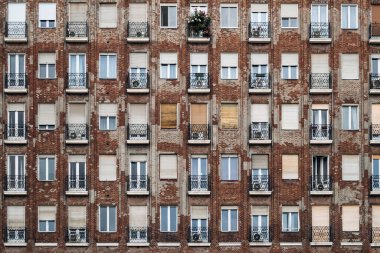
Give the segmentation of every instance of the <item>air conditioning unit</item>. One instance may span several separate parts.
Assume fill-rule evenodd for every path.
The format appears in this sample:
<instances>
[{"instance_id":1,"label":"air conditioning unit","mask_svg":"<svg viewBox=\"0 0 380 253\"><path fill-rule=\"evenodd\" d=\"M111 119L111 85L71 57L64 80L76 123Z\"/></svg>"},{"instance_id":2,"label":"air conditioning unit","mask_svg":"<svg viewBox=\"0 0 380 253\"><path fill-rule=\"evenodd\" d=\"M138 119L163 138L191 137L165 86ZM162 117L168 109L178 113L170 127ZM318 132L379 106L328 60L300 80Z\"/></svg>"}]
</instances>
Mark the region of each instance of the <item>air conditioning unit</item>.
<instances>
[{"instance_id":1,"label":"air conditioning unit","mask_svg":"<svg viewBox=\"0 0 380 253\"><path fill-rule=\"evenodd\" d=\"M198 233L194 233L192 237L193 241L197 242L198 241L200 240L200 234Z\"/></svg>"},{"instance_id":2,"label":"air conditioning unit","mask_svg":"<svg viewBox=\"0 0 380 253\"><path fill-rule=\"evenodd\" d=\"M199 133L195 132L193 133L192 134L192 139L197 140L200 138L199 135Z\"/></svg>"},{"instance_id":3,"label":"air conditioning unit","mask_svg":"<svg viewBox=\"0 0 380 253\"><path fill-rule=\"evenodd\" d=\"M260 32L261 28L259 26L258 28L254 28L252 32L253 37L259 37L260 36Z\"/></svg>"},{"instance_id":4,"label":"air conditioning unit","mask_svg":"<svg viewBox=\"0 0 380 253\"><path fill-rule=\"evenodd\" d=\"M325 186L323 185L325 184L319 183L318 182L317 189L320 191L324 190Z\"/></svg>"},{"instance_id":5,"label":"air conditioning unit","mask_svg":"<svg viewBox=\"0 0 380 253\"><path fill-rule=\"evenodd\" d=\"M74 31L71 31L69 34L70 37L75 37L76 35Z\"/></svg>"},{"instance_id":6,"label":"air conditioning unit","mask_svg":"<svg viewBox=\"0 0 380 253\"><path fill-rule=\"evenodd\" d=\"M77 138L77 134L75 132L71 132L70 135L70 139L76 139Z\"/></svg>"},{"instance_id":7,"label":"air conditioning unit","mask_svg":"<svg viewBox=\"0 0 380 253\"><path fill-rule=\"evenodd\" d=\"M260 190L261 187L259 183L254 183L253 187L255 191L256 190Z\"/></svg>"},{"instance_id":8,"label":"air conditioning unit","mask_svg":"<svg viewBox=\"0 0 380 253\"><path fill-rule=\"evenodd\" d=\"M256 233L253 235L253 239L256 241L260 241L261 237L262 236L258 233Z\"/></svg>"}]
</instances>

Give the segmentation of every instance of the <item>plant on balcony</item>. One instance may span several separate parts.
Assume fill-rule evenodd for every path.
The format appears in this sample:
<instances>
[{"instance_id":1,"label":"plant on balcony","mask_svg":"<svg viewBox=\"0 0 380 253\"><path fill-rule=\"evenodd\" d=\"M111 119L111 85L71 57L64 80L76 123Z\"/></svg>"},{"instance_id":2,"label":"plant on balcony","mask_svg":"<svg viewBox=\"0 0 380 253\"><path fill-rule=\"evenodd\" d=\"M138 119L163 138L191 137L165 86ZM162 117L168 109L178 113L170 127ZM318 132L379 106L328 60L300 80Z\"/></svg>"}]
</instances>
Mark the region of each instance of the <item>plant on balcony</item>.
<instances>
[{"instance_id":1,"label":"plant on balcony","mask_svg":"<svg viewBox=\"0 0 380 253\"><path fill-rule=\"evenodd\" d=\"M211 19L204 11L200 11L196 10L188 17L188 22L190 31L190 35L193 37L209 37L210 35L210 27Z\"/></svg>"}]
</instances>

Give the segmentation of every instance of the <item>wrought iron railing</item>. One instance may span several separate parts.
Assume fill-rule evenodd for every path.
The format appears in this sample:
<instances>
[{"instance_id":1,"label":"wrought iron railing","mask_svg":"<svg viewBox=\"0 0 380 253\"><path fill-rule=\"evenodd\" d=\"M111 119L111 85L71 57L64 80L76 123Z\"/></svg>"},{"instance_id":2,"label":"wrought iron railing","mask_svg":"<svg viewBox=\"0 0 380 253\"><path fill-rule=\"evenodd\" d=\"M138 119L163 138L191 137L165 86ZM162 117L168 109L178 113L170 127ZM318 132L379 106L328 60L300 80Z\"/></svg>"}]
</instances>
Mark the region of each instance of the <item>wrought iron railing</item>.
<instances>
[{"instance_id":1,"label":"wrought iron railing","mask_svg":"<svg viewBox=\"0 0 380 253\"><path fill-rule=\"evenodd\" d=\"M199 29L195 26L188 25L188 37L191 38L210 38L211 35L210 32L209 28L206 28L202 30L197 30Z\"/></svg>"},{"instance_id":2,"label":"wrought iron railing","mask_svg":"<svg viewBox=\"0 0 380 253\"><path fill-rule=\"evenodd\" d=\"M376 73L377 74L371 73L370 76L370 89L380 89L380 74Z\"/></svg>"},{"instance_id":3,"label":"wrought iron railing","mask_svg":"<svg viewBox=\"0 0 380 253\"><path fill-rule=\"evenodd\" d=\"M86 124L67 124L66 127L66 140L88 140L88 125Z\"/></svg>"},{"instance_id":4,"label":"wrought iron railing","mask_svg":"<svg viewBox=\"0 0 380 253\"><path fill-rule=\"evenodd\" d=\"M369 38L371 39L375 38L380 39L380 23L372 23L371 25L370 23L369 30Z\"/></svg>"},{"instance_id":5,"label":"wrought iron railing","mask_svg":"<svg viewBox=\"0 0 380 253\"><path fill-rule=\"evenodd\" d=\"M5 25L5 37L10 38L18 39L22 39L27 37L27 23L23 22L6 22Z\"/></svg>"},{"instance_id":6,"label":"wrought iron railing","mask_svg":"<svg viewBox=\"0 0 380 253\"><path fill-rule=\"evenodd\" d=\"M88 27L87 22L67 22L66 29L66 37L75 38L83 38L88 37Z\"/></svg>"},{"instance_id":7,"label":"wrought iron railing","mask_svg":"<svg viewBox=\"0 0 380 253\"><path fill-rule=\"evenodd\" d=\"M71 192L82 191L87 191L88 187L87 186L87 176L85 175L71 175L67 176L67 191Z\"/></svg>"},{"instance_id":8,"label":"wrought iron railing","mask_svg":"<svg viewBox=\"0 0 380 253\"><path fill-rule=\"evenodd\" d=\"M310 127L310 139L313 140L332 140L332 129L330 124L311 124Z\"/></svg>"},{"instance_id":9,"label":"wrought iron railing","mask_svg":"<svg viewBox=\"0 0 380 253\"><path fill-rule=\"evenodd\" d=\"M69 243L88 243L89 241L88 235L88 231L86 227L70 227L72 228L65 229L65 241Z\"/></svg>"},{"instance_id":10,"label":"wrought iron railing","mask_svg":"<svg viewBox=\"0 0 380 253\"><path fill-rule=\"evenodd\" d=\"M127 129L127 134L128 140L149 140L149 125L147 124L128 124Z\"/></svg>"},{"instance_id":11,"label":"wrought iron railing","mask_svg":"<svg viewBox=\"0 0 380 253\"><path fill-rule=\"evenodd\" d=\"M12 140L16 140L14 141L20 140L24 140L26 139L27 129L27 125L23 124L6 124L5 127L5 139Z\"/></svg>"},{"instance_id":12,"label":"wrought iron railing","mask_svg":"<svg viewBox=\"0 0 380 253\"><path fill-rule=\"evenodd\" d=\"M380 124L372 124L370 127L370 134L371 140L373 140L380 141Z\"/></svg>"},{"instance_id":13,"label":"wrought iron railing","mask_svg":"<svg viewBox=\"0 0 380 253\"><path fill-rule=\"evenodd\" d=\"M268 242L271 240L270 235L269 227L267 226L252 226L250 232L250 241L253 242Z\"/></svg>"},{"instance_id":14,"label":"wrought iron railing","mask_svg":"<svg viewBox=\"0 0 380 253\"><path fill-rule=\"evenodd\" d=\"M371 3L374 4L380 4L380 0L371 0Z\"/></svg>"},{"instance_id":15,"label":"wrought iron railing","mask_svg":"<svg viewBox=\"0 0 380 253\"><path fill-rule=\"evenodd\" d=\"M252 89L269 89L271 88L270 77L269 73L251 73L250 75L249 84L249 88Z\"/></svg>"},{"instance_id":16,"label":"wrought iron railing","mask_svg":"<svg viewBox=\"0 0 380 253\"><path fill-rule=\"evenodd\" d=\"M249 135L250 140L270 140L271 138L270 124L267 122L251 122L250 126L250 130Z\"/></svg>"},{"instance_id":17,"label":"wrought iron railing","mask_svg":"<svg viewBox=\"0 0 380 253\"><path fill-rule=\"evenodd\" d=\"M330 38L330 26L328 22L314 22L310 24L310 30L309 32L310 38Z\"/></svg>"},{"instance_id":18,"label":"wrought iron railing","mask_svg":"<svg viewBox=\"0 0 380 253\"><path fill-rule=\"evenodd\" d=\"M26 228L24 227L6 227L4 230L4 242L9 243L24 243L27 241L27 237Z\"/></svg>"},{"instance_id":19,"label":"wrought iron railing","mask_svg":"<svg viewBox=\"0 0 380 253\"><path fill-rule=\"evenodd\" d=\"M204 243L211 242L210 237L209 229L207 227L195 226L191 226L189 229L189 235L188 233L189 239L188 237L188 242L195 243Z\"/></svg>"},{"instance_id":20,"label":"wrought iron railing","mask_svg":"<svg viewBox=\"0 0 380 253\"><path fill-rule=\"evenodd\" d=\"M210 128L208 124L189 124L189 140L210 140Z\"/></svg>"},{"instance_id":21,"label":"wrought iron railing","mask_svg":"<svg viewBox=\"0 0 380 253\"><path fill-rule=\"evenodd\" d=\"M310 241L315 242L331 242L333 241L333 237L332 228L331 226L312 226L310 232Z\"/></svg>"},{"instance_id":22,"label":"wrought iron railing","mask_svg":"<svg viewBox=\"0 0 380 253\"><path fill-rule=\"evenodd\" d=\"M128 242L133 243L145 243L149 242L149 231L148 227L140 227L130 226L132 227L127 227L128 241Z\"/></svg>"},{"instance_id":23,"label":"wrought iron railing","mask_svg":"<svg viewBox=\"0 0 380 253\"><path fill-rule=\"evenodd\" d=\"M271 34L270 22L253 22L249 23L249 38L270 38Z\"/></svg>"},{"instance_id":24,"label":"wrought iron railing","mask_svg":"<svg viewBox=\"0 0 380 253\"><path fill-rule=\"evenodd\" d=\"M27 75L24 73L7 73L5 76L5 88L10 89L16 89L14 90L21 89L25 89L27 86Z\"/></svg>"},{"instance_id":25,"label":"wrought iron railing","mask_svg":"<svg viewBox=\"0 0 380 253\"><path fill-rule=\"evenodd\" d=\"M370 229L371 243L380 243L380 227L373 227Z\"/></svg>"},{"instance_id":26,"label":"wrought iron railing","mask_svg":"<svg viewBox=\"0 0 380 253\"><path fill-rule=\"evenodd\" d=\"M380 175L372 175L371 178L371 191L380 191Z\"/></svg>"},{"instance_id":27,"label":"wrought iron railing","mask_svg":"<svg viewBox=\"0 0 380 253\"><path fill-rule=\"evenodd\" d=\"M149 188L150 183L149 178L147 175L131 175L127 176L127 191L149 191L150 186Z\"/></svg>"},{"instance_id":28,"label":"wrought iron railing","mask_svg":"<svg viewBox=\"0 0 380 253\"><path fill-rule=\"evenodd\" d=\"M210 184L208 175L189 175L188 178L188 190L191 191L209 191L210 189Z\"/></svg>"},{"instance_id":29,"label":"wrought iron railing","mask_svg":"<svg viewBox=\"0 0 380 253\"><path fill-rule=\"evenodd\" d=\"M313 89L331 89L331 75L328 73L311 73L310 76L310 88Z\"/></svg>"},{"instance_id":30,"label":"wrought iron railing","mask_svg":"<svg viewBox=\"0 0 380 253\"><path fill-rule=\"evenodd\" d=\"M209 83L209 77L208 73L190 73L189 76L189 88L192 89L208 89L210 88Z\"/></svg>"},{"instance_id":31,"label":"wrought iron railing","mask_svg":"<svg viewBox=\"0 0 380 253\"><path fill-rule=\"evenodd\" d=\"M329 175L312 175L310 179L310 183L311 191L332 191L332 177Z\"/></svg>"},{"instance_id":32,"label":"wrought iron railing","mask_svg":"<svg viewBox=\"0 0 380 253\"><path fill-rule=\"evenodd\" d=\"M148 22L128 22L127 29L128 33L128 37L139 38L148 38L149 36L149 26Z\"/></svg>"},{"instance_id":33,"label":"wrought iron railing","mask_svg":"<svg viewBox=\"0 0 380 253\"><path fill-rule=\"evenodd\" d=\"M27 177L24 175L6 175L4 178L4 191L25 191L26 189L26 181Z\"/></svg>"},{"instance_id":34,"label":"wrought iron railing","mask_svg":"<svg viewBox=\"0 0 380 253\"><path fill-rule=\"evenodd\" d=\"M147 73L129 73L127 77L127 88L130 89L148 89L149 87L149 74Z\"/></svg>"},{"instance_id":35,"label":"wrought iron railing","mask_svg":"<svg viewBox=\"0 0 380 253\"><path fill-rule=\"evenodd\" d=\"M88 88L88 84L87 79L88 81L87 74L88 73L68 73L67 76L67 88L70 89L83 89Z\"/></svg>"},{"instance_id":36,"label":"wrought iron railing","mask_svg":"<svg viewBox=\"0 0 380 253\"><path fill-rule=\"evenodd\" d=\"M271 190L271 186L270 177L267 175L254 175L252 174L250 178L249 189L251 191L269 191Z\"/></svg>"}]
</instances>

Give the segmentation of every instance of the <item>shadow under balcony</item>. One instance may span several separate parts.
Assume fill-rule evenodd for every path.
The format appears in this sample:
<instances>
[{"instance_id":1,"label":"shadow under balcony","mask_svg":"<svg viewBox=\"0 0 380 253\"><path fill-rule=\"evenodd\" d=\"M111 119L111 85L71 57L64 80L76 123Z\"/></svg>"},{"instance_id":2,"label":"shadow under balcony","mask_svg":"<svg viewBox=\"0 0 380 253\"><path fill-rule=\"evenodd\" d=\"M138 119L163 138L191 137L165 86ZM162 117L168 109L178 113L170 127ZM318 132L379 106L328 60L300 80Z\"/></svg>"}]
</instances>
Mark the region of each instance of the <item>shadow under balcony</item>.
<instances>
[{"instance_id":1,"label":"shadow under balcony","mask_svg":"<svg viewBox=\"0 0 380 253\"><path fill-rule=\"evenodd\" d=\"M188 246L191 247L209 247L211 244L211 235L210 231L208 227L192 226L189 228L188 237Z\"/></svg>"},{"instance_id":2,"label":"shadow under balcony","mask_svg":"<svg viewBox=\"0 0 380 253\"><path fill-rule=\"evenodd\" d=\"M309 81L310 85L310 91L308 91L312 94L327 94L332 93L331 81L332 79L330 73L312 73L311 72Z\"/></svg>"},{"instance_id":3,"label":"shadow under balcony","mask_svg":"<svg viewBox=\"0 0 380 253\"><path fill-rule=\"evenodd\" d=\"M181 243L180 242L180 235L178 231L176 232L159 232L157 235L157 246L160 247L180 247Z\"/></svg>"},{"instance_id":4,"label":"shadow under balcony","mask_svg":"<svg viewBox=\"0 0 380 253\"><path fill-rule=\"evenodd\" d=\"M88 42L88 26L87 22L67 22L66 27L66 42Z\"/></svg>"},{"instance_id":5,"label":"shadow under balcony","mask_svg":"<svg viewBox=\"0 0 380 253\"><path fill-rule=\"evenodd\" d=\"M23 124L7 124L5 125L4 142L6 144L26 144L27 142L27 125Z\"/></svg>"},{"instance_id":6,"label":"shadow under balcony","mask_svg":"<svg viewBox=\"0 0 380 253\"><path fill-rule=\"evenodd\" d=\"M147 124L128 124L127 129L127 144L149 144L149 125Z\"/></svg>"},{"instance_id":7,"label":"shadow under balcony","mask_svg":"<svg viewBox=\"0 0 380 253\"><path fill-rule=\"evenodd\" d=\"M127 76L127 93L149 93L149 74L147 73L131 73L129 72Z\"/></svg>"},{"instance_id":8,"label":"shadow under balcony","mask_svg":"<svg viewBox=\"0 0 380 253\"><path fill-rule=\"evenodd\" d=\"M68 195L88 195L88 177L84 175L68 175L67 178L66 186L67 186L65 194Z\"/></svg>"},{"instance_id":9,"label":"shadow under balcony","mask_svg":"<svg viewBox=\"0 0 380 253\"><path fill-rule=\"evenodd\" d=\"M28 28L27 23L23 22L6 22L5 25L5 35L4 40L5 42L14 43L18 43L27 42L27 36Z\"/></svg>"},{"instance_id":10,"label":"shadow under balcony","mask_svg":"<svg viewBox=\"0 0 380 253\"><path fill-rule=\"evenodd\" d=\"M270 77L269 73L252 73L250 74L249 83L249 93L252 94L266 94L271 93L271 88Z\"/></svg>"},{"instance_id":11,"label":"shadow under balcony","mask_svg":"<svg viewBox=\"0 0 380 253\"><path fill-rule=\"evenodd\" d=\"M248 38L249 43L270 43L271 41L271 30L270 23L268 22L252 22L250 23L249 24L249 30L248 32L249 36L249 40Z\"/></svg>"},{"instance_id":12,"label":"shadow under balcony","mask_svg":"<svg viewBox=\"0 0 380 253\"><path fill-rule=\"evenodd\" d=\"M80 94L81 93L88 93L88 77L87 73L68 73L67 76L67 84L66 93Z\"/></svg>"},{"instance_id":13,"label":"shadow under balcony","mask_svg":"<svg viewBox=\"0 0 380 253\"><path fill-rule=\"evenodd\" d=\"M249 144L271 144L272 142L271 137L270 124L267 122L252 122L249 126Z\"/></svg>"},{"instance_id":14,"label":"shadow under balcony","mask_svg":"<svg viewBox=\"0 0 380 253\"><path fill-rule=\"evenodd\" d=\"M208 175L189 175L188 178L188 195L210 195L210 179Z\"/></svg>"},{"instance_id":15,"label":"shadow under balcony","mask_svg":"<svg viewBox=\"0 0 380 253\"><path fill-rule=\"evenodd\" d=\"M249 195L271 195L272 191L270 179L271 178L267 175L253 175L253 173L250 177L249 184Z\"/></svg>"},{"instance_id":16,"label":"shadow under balcony","mask_svg":"<svg viewBox=\"0 0 380 253\"><path fill-rule=\"evenodd\" d=\"M65 135L66 139L66 144L88 144L89 138L89 132L88 125L86 124L67 124L66 127Z\"/></svg>"},{"instance_id":17,"label":"shadow under balcony","mask_svg":"<svg viewBox=\"0 0 380 253\"><path fill-rule=\"evenodd\" d=\"M6 73L5 76L5 86L4 93L27 93L27 75L24 73Z\"/></svg>"},{"instance_id":18,"label":"shadow under balcony","mask_svg":"<svg viewBox=\"0 0 380 253\"><path fill-rule=\"evenodd\" d=\"M331 43L332 39L331 40L330 28L330 24L327 22L314 22L310 24L309 31L309 42L312 43Z\"/></svg>"},{"instance_id":19,"label":"shadow under balcony","mask_svg":"<svg viewBox=\"0 0 380 253\"><path fill-rule=\"evenodd\" d=\"M209 93L210 91L210 82L208 73L190 73L189 76L189 84L188 93Z\"/></svg>"},{"instance_id":20,"label":"shadow under balcony","mask_svg":"<svg viewBox=\"0 0 380 253\"><path fill-rule=\"evenodd\" d=\"M4 178L4 195L25 195L27 194L26 181L27 177L24 175L6 175Z\"/></svg>"},{"instance_id":21,"label":"shadow under balcony","mask_svg":"<svg viewBox=\"0 0 380 253\"><path fill-rule=\"evenodd\" d=\"M332 128L330 124L311 124L310 127L310 144L331 144L332 142Z\"/></svg>"},{"instance_id":22,"label":"shadow under balcony","mask_svg":"<svg viewBox=\"0 0 380 253\"><path fill-rule=\"evenodd\" d=\"M149 177L146 175L131 175L127 176L127 195L149 195L149 188L150 184Z\"/></svg>"},{"instance_id":23,"label":"shadow under balcony","mask_svg":"<svg viewBox=\"0 0 380 253\"><path fill-rule=\"evenodd\" d=\"M380 74L376 73L371 73L369 78L370 86L370 94L380 94Z\"/></svg>"},{"instance_id":24,"label":"shadow under balcony","mask_svg":"<svg viewBox=\"0 0 380 253\"><path fill-rule=\"evenodd\" d=\"M197 30L197 27L196 27L189 25L187 31L187 41L191 43L209 43L211 39L210 37L211 37L208 29L204 30Z\"/></svg>"},{"instance_id":25,"label":"shadow under balcony","mask_svg":"<svg viewBox=\"0 0 380 253\"><path fill-rule=\"evenodd\" d=\"M210 136L210 128L209 124L189 124L189 136L188 143L191 144L209 144L211 143Z\"/></svg>"},{"instance_id":26,"label":"shadow under balcony","mask_svg":"<svg viewBox=\"0 0 380 253\"><path fill-rule=\"evenodd\" d=\"M26 228L24 227L6 227L4 230L4 246L9 247L23 247L27 246L27 237Z\"/></svg>"},{"instance_id":27,"label":"shadow under balcony","mask_svg":"<svg viewBox=\"0 0 380 253\"><path fill-rule=\"evenodd\" d=\"M380 145L378 144L380 144L380 124L372 124L370 127L369 132L370 130L370 144Z\"/></svg>"},{"instance_id":28,"label":"shadow under balcony","mask_svg":"<svg viewBox=\"0 0 380 253\"><path fill-rule=\"evenodd\" d=\"M148 227L142 226L129 226L131 227L127 227L127 231L128 239L127 246L130 247L149 247L149 231Z\"/></svg>"},{"instance_id":29,"label":"shadow under balcony","mask_svg":"<svg viewBox=\"0 0 380 253\"><path fill-rule=\"evenodd\" d=\"M252 226L250 229L250 233L249 238L250 246L271 246L272 244L272 240L270 231L270 227L266 226Z\"/></svg>"},{"instance_id":30,"label":"shadow under balcony","mask_svg":"<svg viewBox=\"0 0 380 253\"><path fill-rule=\"evenodd\" d=\"M86 227L70 227L72 228L65 229L65 246L78 247L85 247L89 245L89 240L88 231Z\"/></svg>"},{"instance_id":31,"label":"shadow under balcony","mask_svg":"<svg viewBox=\"0 0 380 253\"><path fill-rule=\"evenodd\" d=\"M371 23L369 27L369 43L372 44L380 44L380 23Z\"/></svg>"},{"instance_id":32,"label":"shadow under balcony","mask_svg":"<svg viewBox=\"0 0 380 253\"><path fill-rule=\"evenodd\" d=\"M310 177L310 195L331 195L333 194L332 187L332 177L328 175L315 175Z\"/></svg>"},{"instance_id":33,"label":"shadow under balcony","mask_svg":"<svg viewBox=\"0 0 380 253\"><path fill-rule=\"evenodd\" d=\"M312 226L310 232L310 245L313 246L332 246L333 244L333 235L332 231L333 231L331 226Z\"/></svg>"},{"instance_id":34,"label":"shadow under balcony","mask_svg":"<svg viewBox=\"0 0 380 253\"><path fill-rule=\"evenodd\" d=\"M128 22L127 29L127 42L132 43L145 43L149 42L149 26L148 22Z\"/></svg>"}]
</instances>

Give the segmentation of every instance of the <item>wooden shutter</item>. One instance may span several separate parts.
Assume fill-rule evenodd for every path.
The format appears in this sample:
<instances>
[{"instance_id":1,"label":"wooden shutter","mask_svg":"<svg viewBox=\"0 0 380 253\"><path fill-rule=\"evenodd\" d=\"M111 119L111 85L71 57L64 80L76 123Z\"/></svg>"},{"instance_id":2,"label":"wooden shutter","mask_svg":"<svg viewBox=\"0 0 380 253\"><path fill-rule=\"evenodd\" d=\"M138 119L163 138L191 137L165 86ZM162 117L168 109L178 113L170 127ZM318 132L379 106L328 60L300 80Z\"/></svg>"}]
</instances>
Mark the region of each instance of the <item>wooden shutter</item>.
<instances>
[{"instance_id":1,"label":"wooden shutter","mask_svg":"<svg viewBox=\"0 0 380 253\"><path fill-rule=\"evenodd\" d=\"M341 78L344 79L359 79L359 54L341 54Z\"/></svg>"},{"instance_id":2,"label":"wooden shutter","mask_svg":"<svg viewBox=\"0 0 380 253\"><path fill-rule=\"evenodd\" d=\"M145 104L130 104L129 107L129 124L147 124L147 105Z\"/></svg>"},{"instance_id":3,"label":"wooden shutter","mask_svg":"<svg viewBox=\"0 0 380 253\"><path fill-rule=\"evenodd\" d=\"M380 5L371 5L372 11L372 23L377 24L379 24L380 22Z\"/></svg>"},{"instance_id":4,"label":"wooden shutter","mask_svg":"<svg viewBox=\"0 0 380 253\"><path fill-rule=\"evenodd\" d=\"M117 9L116 4L110 4L106 3L108 4L100 4L99 11L99 27L102 28L115 28L117 25Z\"/></svg>"},{"instance_id":5,"label":"wooden shutter","mask_svg":"<svg viewBox=\"0 0 380 253\"><path fill-rule=\"evenodd\" d=\"M311 66L312 64L311 71L313 73L329 73L329 55L327 54L312 54L311 57Z\"/></svg>"},{"instance_id":6,"label":"wooden shutter","mask_svg":"<svg viewBox=\"0 0 380 253\"><path fill-rule=\"evenodd\" d=\"M238 65L238 54L236 53L222 53L221 56L221 66L224 67L237 67Z\"/></svg>"},{"instance_id":7,"label":"wooden shutter","mask_svg":"<svg viewBox=\"0 0 380 253\"><path fill-rule=\"evenodd\" d=\"M206 53L191 53L190 56L190 65L208 65L208 54Z\"/></svg>"},{"instance_id":8,"label":"wooden shutter","mask_svg":"<svg viewBox=\"0 0 380 253\"><path fill-rule=\"evenodd\" d=\"M177 179L177 155L160 155L160 179Z\"/></svg>"},{"instance_id":9,"label":"wooden shutter","mask_svg":"<svg viewBox=\"0 0 380 253\"><path fill-rule=\"evenodd\" d=\"M298 66L298 53L282 53L282 66Z\"/></svg>"},{"instance_id":10,"label":"wooden shutter","mask_svg":"<svg viewBox=\"0 0 380 253\"><path fill-rule=\"evenodd\" d=\"M191 206L191 219L208 219L208 206Z\"/></svg>"},{"instance_id":11,"label":"wooden shutter","mask_svg":"<svg viewBox=\"0 0 380 253\"><path fill-rule=\"evenodd\" d=\"M297 104L283 104L282 107L282 115L281 119L282 125L282 129L295 130L299 129L299 105Z\"/></svg>"},{"instance_id":12,"label":"wooden shutter","mask_svg":"<svg viewBox=\"0 0 380 253\"><path fill-rule=\"evenodd\" d=\"M225 129L234 129L238 128L238 104L222 104L221 107L221 127Z\"/></svg>"},{"instance_id":13,"label":"wooden shutter","mask_svg":"<svg viewBox=\"0 0 380 253\"><path fill-rule=\"evenodd\" d=\"M102 116L116 116L117 114L117 104L99 104L99 115Z\"/></svg>"},{"instance_id":14,"label":"wooden shutter","mask_svg":"<svg viewBox=\"0 0 380 253\"><path fill-rule=\"evenodd\" d=\"M56 218L56 206L39 206L38 209L38 214L39 220L55 220Z\"/></svg>"},{"instance_id":15,"label":"wooden shutter","mask_svg":"<svg viewBox=\"0 0 380 253\"><path fill-rule=\"evenodd\" d=\"M117 172L116 167L117 167L116 156L114 155L100 155L99 158L99 181L115 181L117 176Z\"/></svg>"},{"instance_id":16,"label":"wooden shutter","mask_svg":"<svg viewBox=\"0 0 380 253\"><path fill-rule=\"evenodd\" d=\"M70 104L69 105L68 124L84 124L87 122L86 117L86 106L85 104L77 103L72 103Z\"/></svg>"},{"instance_id":17,"label":"wooden shutter","mask_svg":"<svg viewBox=\"0 0 380 253\"><path fill-rule=\"evenodd\" d=\"M261 54L251 54L251 65L268 65L268 54L264 54L260 53Z\"/></svg>"},{"instance_id":18,"label":"wooden shutter","mask_svg":"<svg viewBox=\"0 0 380 253\"><path fill-rule=\"evenodd\" d=\"M372 227L378 227L376 228L380 227L380 206L378 205L373 205L372 208Z\"/></svg>"},{"instance_id":19,"label":"wooden shutter","mask_svg":"<svg viewBox=\"0 0 380 253\"><path fill-rule=\"evenodd\" d=\"M177 53L160 53L160 63L163 64L177 64Z\"/></svg>"},{"instance_id":20,"label":"wooden shutter","mask_svg":"<svg viewBox=\"0 0 380 253\"><path fill-rule=\"evenodd\" d=\"M147 68L147 53L130 53L130 68Z\"/></svg>"},{"instance_id":21,"label":"wooden shutter","mask_svg":"<svg viewBox=\"0 0 380 253\"><path fill-rule=\"evenodd\" d=\"M161 104L161 128L164 129L173 129L177 128L177 104Z\"/></svg>"},{"instance_id":22,"label":"wooden shutter","mask_svg":"<svg viewBox=\"0 0 380 253\"><path fill-rule=\"evenodd\" d=\"M39 104L38 107L38 124L41 125L55 125L56 118L55 105L56 104Z\"/></svg>"},{"instance_id":23,"label":"wooden shutter","mask_svg":"<svg viewBox=\"0 0 380 253\"><path fill-rule=\"evenodd\" d=\"M252 104L251 107L251 122L269 122L268 117L269 119L269 105L267 104Z\"/></svg>"},{"instance_id":24,"label":"wooden shutter","mask_svg":"<svg viewBox=\"0 0 380 253\"><path fill-rule=\"evenodd\" d=\"M8 3L8 22L25 22L26 18L26 4L24 3Z\"/></svg>"},{"instance_id":25,"label":"wooden shutter","mask_svg":"<svg viewBox=\"0 0 380 253\"><path fill-rule=\"evenodd\" d=\"M255 169L268 169L268 155L253 155L252 158L252 168Z\"/></svg>"},{"instance_id":26,"label":"wooden shutter","mask_svg":"<svg viewBox=\"0 0 380 253\"><path fill-rule=\"evenodd\" d=\"M87 19L87 4L85 3L69 3L69 21L76 22L85 22Z\"/></svg>"},{"instance_id":27,"label":"wooden shutter","mask_svg":"<svg viewBox=\"0 0 380 253\"><path fill-rule=\"evenodd\" d=\"M372 104L371 107L372 123L373 124L380 124L380 104Z\"/></svg>"},{"instance_id":28,"label":"wooden shutter","mask_svg":"<svg viewBox=\"0 0 380 253\"><path fill-rule=\"evenodd\" d=\"M146 22L147 20L147 4L143 3L131 3L129 6L129 21L132 22Z\"/></svg>"},{"instance_id":29,"label":"wooden shutter","mask_svg":"<svg viewBox=\"0 0 380 253\"><path fill-rule=\"evenodd\" d=\"M191 104L191 124L199 124L204 125L208 123L207 116L207 104Z\"/></svg>"},{"instance_id":30,"label":"wooden shutter","mask_svg":"<svg viewBox=\"0 0 380 253\"><path fill-rule=\"evenodd\" d=\"M298 4L281 4L281 15L282 19L283 17L287 18L290 17L294 18L298 18Z\"/></svg>"},{"instance_id":31,"label":"wooden shutter","mask_svg":"<svg viewBox=\"0 0 380 253\"><path fill-rule=\"evenodd\" d=\"M11 103L7 105L7 110L10 111L25 111L25 105L20 103Z\"/></svg>"},{"instance_id":32,"label":"wooden shutter","mask_svg":"<svg viewBox=\"0 0 380 253\"><path fill-rule=\"evenodd\" d=\"M251 206L251 215L268 215L269 213L269 207L267 206Z\"/></svg>"},{"instance_id":33,"label":"wooden shutter","mask_svg":"<svg viewBox=\"0 0 380 253\"><path fill-rule=\"evenodd\" d=\"M268 4L251 4L251 12L264 12L268 13Z\"/></svg>"},{"instance_id":34,"label":"wooden shutter","mask_svg":"<svg viewBox=\"0 0 380 253\"><path fill-rule=\"evenodd\" d=\"M129 225L132 227L147 227L147 206L129 206Z\"/></svg>"},{"instance_id":35,"label":"wooden shutter","mask_svg":"<svg viewBox=\"0 0 380 253\"><path fill-rule=\"evenodd\" d=\"M10 228L25 228L25 206L8 206L7 209L7 226Z\"/></svg>"},{"instance_id":36,"label":"wooden shutter","mask_svg":"<svg viewBox=\"0 0 380 253\"><path fill-rule=\"evenodd\" d=\"M342 231L359 231L359 223L360 219L359 206L342 206Z\"/></svg>"},{"instance_id":37,"label":"wooden shutter","mask_svg":"<svg viewBox=\"0 0 380 253\"><path fill-rule=\"evenodd\" d=\"M87 218L86 213L86 206L69 206L68 209L68 227L71 228L86 228L86 222Z\"/></svg>"},{"instance_id":38,"label":"wooden shutter","mask_svg":"<svg viewBox=\"0 0 380 253\"><path fill-rule=\"evenodd\" d=\"M56 20L56 4L54 3L39 3L39 20Z\"/></svg>"},{"instance_id":39,"label":"wooden shutter","mask_svg":"<svg viewBox=\"0 0 380 253\"><path fill-rule=\"evenodd\" d=\"M56 62L56 60L55 53L39 53L38 56L38 60L39 64L55 64Z\"/></svg>"},{"instance_id":40,"label":"wooden shutter","mask_svg":"<svg viewBox=\"0 0 380 253\"><path fill-rule=\"evenodd\" d=\"M329 226L330 222L329 217L329 206L312 206L312 226Z\"/></svg>"},{"instance_id":41,"label":"wooden shutter","mask_svg":"<svg viewBox=\"0 0 380 253\"><path fill-rule=\"evenodd\" d=\"M342 155L342 180L351 181L355 181L359 180L360 175L359 174L359 165L360 159L359 155Z\"/></svg>"},{"instance_id":42,"label":"wooden shutter","mask_svg":"<svg viewBox=\"0 0 380 253\"><path fill-rule=\"evenodd\" d=\"M298 155L282 155L282 178L285 179L298 179Z\"/></svg>"}]
</instances>

